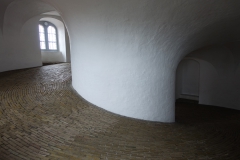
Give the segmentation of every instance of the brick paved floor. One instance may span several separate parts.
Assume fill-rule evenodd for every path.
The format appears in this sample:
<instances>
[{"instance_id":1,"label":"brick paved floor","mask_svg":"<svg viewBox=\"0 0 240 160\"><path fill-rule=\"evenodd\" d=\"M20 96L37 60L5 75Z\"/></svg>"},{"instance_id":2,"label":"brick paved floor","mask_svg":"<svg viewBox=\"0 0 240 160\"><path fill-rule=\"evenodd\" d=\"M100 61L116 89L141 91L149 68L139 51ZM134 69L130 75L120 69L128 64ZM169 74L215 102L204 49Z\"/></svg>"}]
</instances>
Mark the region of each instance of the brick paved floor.
<instances>
[{"instance_id":1,"label":"brick paved floor","mask_svg":"<svg viewBox=\"0 0 240 160\"><path fill-rule=\"evenodd\" d=\"M240 159L240 112L233 110L193 104L179 103L176 107L176 123L171 124L157 123L137 120L116 115L108 112L92 105L87 102L75 93L71 86L70 64L58 64L44 67L0 73L0 160L29 159L42 159L91 160L97 160L101 159L106 160L134 159L168 160L172 159L179 160L189 159L194 160L199 159L204 160L211 159L222 160L229 159L236 160Z\"/></svg>"}]
</instances>

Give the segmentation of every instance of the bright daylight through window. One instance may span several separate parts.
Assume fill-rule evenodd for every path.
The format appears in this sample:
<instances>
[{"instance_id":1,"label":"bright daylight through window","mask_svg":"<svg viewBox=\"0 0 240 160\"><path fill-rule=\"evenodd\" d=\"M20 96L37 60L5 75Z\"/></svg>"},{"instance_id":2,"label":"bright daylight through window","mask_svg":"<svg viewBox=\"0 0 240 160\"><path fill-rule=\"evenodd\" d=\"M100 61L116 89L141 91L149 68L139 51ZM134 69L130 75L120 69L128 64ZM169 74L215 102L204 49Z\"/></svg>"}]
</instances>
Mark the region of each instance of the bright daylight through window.
<instances>
[{"instance_id":1,"label":"bright daylight through window","mask_svg":"<svg viewBox=\"0 0 240 160\"><path fill-rule=\"evenodd\" d=\"M39 30L40 46L41 50L49 50L51 51L58 50L57 35L57 30L56 28L52 23L44 21L41 21L39 25Z\"/></svg>"}]
</instances>

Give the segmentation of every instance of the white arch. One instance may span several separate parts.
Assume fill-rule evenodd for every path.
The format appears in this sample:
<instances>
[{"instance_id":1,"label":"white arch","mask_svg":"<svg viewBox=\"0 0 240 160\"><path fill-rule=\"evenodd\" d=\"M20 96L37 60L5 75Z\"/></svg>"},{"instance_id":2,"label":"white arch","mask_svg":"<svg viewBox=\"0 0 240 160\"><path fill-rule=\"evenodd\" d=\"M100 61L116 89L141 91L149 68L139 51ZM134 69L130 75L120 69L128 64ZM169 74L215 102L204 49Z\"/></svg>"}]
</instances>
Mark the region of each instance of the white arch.
<instances>
[{"instance_id":1,"label":"white arch","mask_svg":"<svg viewBox=\"0 0 240 160\"><path fill-rule=\"evenodd\" d=\"M19 1L15 0L7 6L4 16L3 33L4 45L4 49L6 54L1 55L0 59L3 59L4 63L0 63L0 71L4 71L17 69L34 67L42 65L41 61L41 57L39 49L38 39L38 32L36 35L38 18L36 16L44 12L51 11L53 8L48 5L41 2L33 0L34 1L23 0ZM28 34L24 33L28 32ZM33 32L34 29L34 34Z\"/></svg>"}]
</instances>

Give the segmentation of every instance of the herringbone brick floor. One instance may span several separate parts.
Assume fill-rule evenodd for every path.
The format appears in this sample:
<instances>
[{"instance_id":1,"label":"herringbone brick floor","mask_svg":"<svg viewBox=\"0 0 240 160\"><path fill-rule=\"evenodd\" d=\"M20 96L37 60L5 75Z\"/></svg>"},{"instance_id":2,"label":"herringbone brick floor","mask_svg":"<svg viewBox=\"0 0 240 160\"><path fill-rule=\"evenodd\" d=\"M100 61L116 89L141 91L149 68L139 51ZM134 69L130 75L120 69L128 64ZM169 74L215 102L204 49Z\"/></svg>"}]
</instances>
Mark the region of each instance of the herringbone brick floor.
<instances>
[{"instance_id":1,"label":"herringbone brick floor","mask_svg":"<svg viewBox=\"0 0 240 160\"><path fill-rule=\"evenodd\" d=\"M113 160L136 159L143 160L147 159L156 160L195 160L199 159L204 160L210 159L223 160L229 159L236 160L240 159L240 112L233 110L214 107L180 103L176 105L176 123L169 124L163 123L150 122L123 117L110 113L87 102L77 94L71 87L71 76L69 64L59 64L30 69L0 73L0 160L31 159L41 159L45 160L49 159L80 160Z\"/></svg>"}]
</instances>

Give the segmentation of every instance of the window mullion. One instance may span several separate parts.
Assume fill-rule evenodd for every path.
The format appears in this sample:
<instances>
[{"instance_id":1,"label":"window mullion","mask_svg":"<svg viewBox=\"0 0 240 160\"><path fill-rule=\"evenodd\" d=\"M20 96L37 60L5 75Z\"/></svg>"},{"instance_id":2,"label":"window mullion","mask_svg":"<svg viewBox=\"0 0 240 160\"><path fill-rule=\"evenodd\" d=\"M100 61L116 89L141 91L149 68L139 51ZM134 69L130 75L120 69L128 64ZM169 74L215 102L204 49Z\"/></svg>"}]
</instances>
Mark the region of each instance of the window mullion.
<instances>
[{"instance_id":1,"label":"window mullion","mask_svg":"<svg viewBox=\"0 0 240 160\"><path fill-rule=\"evenodd\" d=\"M46 41L45 42L46 46L46 50L49 50L49 45L48 38L48 34L47 27L44 26L45 33L45 37Z\"/></svg>"}]
</instances>

